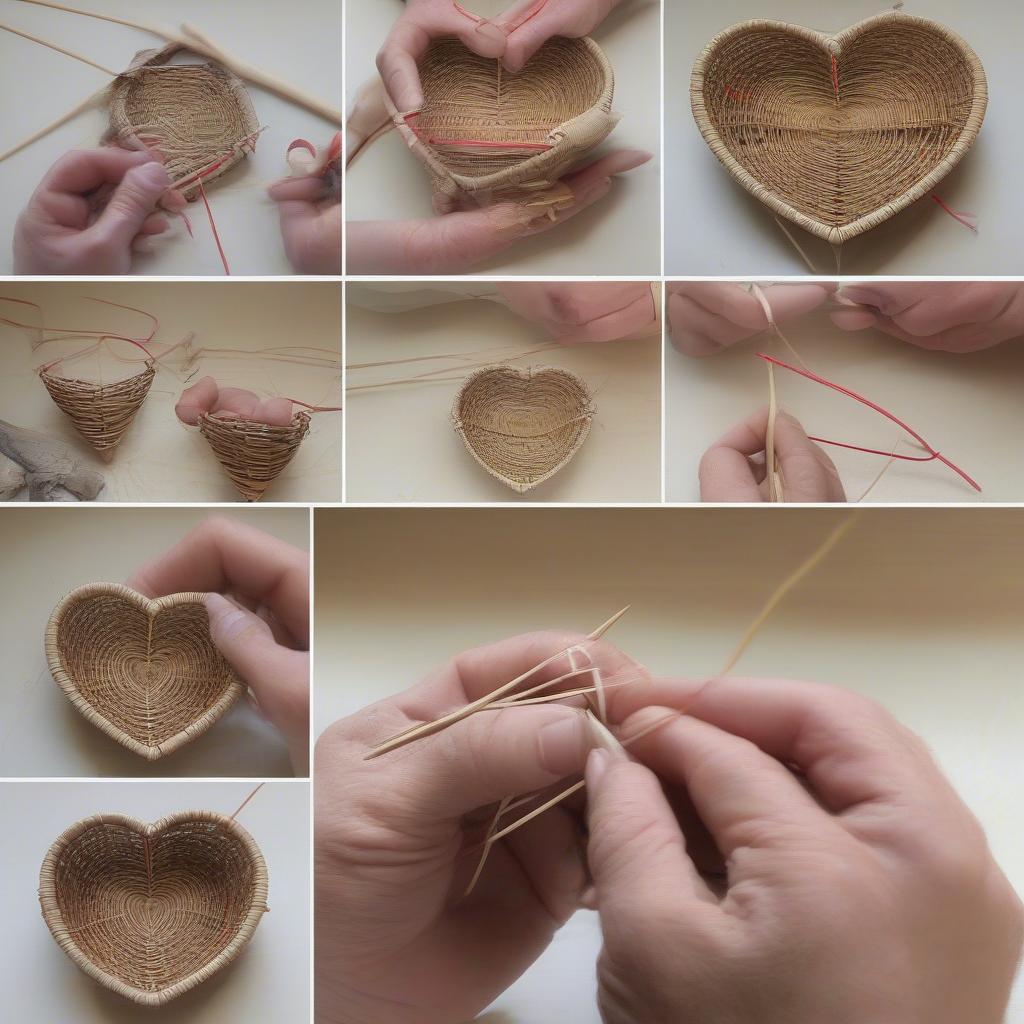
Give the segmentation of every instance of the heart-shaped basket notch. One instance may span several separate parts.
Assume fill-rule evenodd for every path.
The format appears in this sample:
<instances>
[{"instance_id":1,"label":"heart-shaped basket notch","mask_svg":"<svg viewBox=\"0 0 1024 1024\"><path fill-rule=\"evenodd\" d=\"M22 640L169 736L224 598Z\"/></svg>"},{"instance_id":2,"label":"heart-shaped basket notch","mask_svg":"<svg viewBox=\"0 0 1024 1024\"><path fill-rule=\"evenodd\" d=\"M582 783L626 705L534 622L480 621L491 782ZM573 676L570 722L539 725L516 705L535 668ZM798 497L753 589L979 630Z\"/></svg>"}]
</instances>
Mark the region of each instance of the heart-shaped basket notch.
<instances>
[{"instance_id":1,"label":"heart-shaped basket notch","mask_svg":"<svg viewBox=\"0 0 1024 1024\"><path fill-rule=\"evenodd\" d=\"M73 705L94 725L138 755L153 761L180 748L210 728L245 689L212 641L203 593L184 593L151 600L122 585L99 583L79 587L64 599L53 612L46 633L46 654L52 676Z\"/></svg>"},{"instance_id":2,"label":"heart-shaped basket notch","mask_svg":"<svg viewBox=\"0 0 1024 1024\"><path fill-rule=\"evenodd\" d=\"M500 198L556 203L557 179L609 135L618 119L611 113L615 77L603 50L592 40L555 37L547 41L517 74L506 73L500 61L478 56L456 38L434 39L418 65L425 103L414 113L391 110L396 126L431 172L436 192L450 201L459 192L485 200Z\"/></svg>"},{"instance_id":3,"label":"heart-shaped basket notch","mask_svg":"<svg viewBox=\"0 0 1024 1024\"><path fill-rule=\"evenodd\" d=\"M267 909L268 878L265 862L253 838L233 820L212 812L188 811L148 824L117 814L92 816L70 827L50 847L39 874L42 916L58 944L81 969L106 987L133 1001L158 1007L202 982L234 959L249 940Z\"/></svg>"},{"instance_id":4,"label":"heart-shaped basket notch","mask_svg":"<svg viewBox=\"0 0 1024 1024\"><path fill-rule=\"evenodd\" d=\"M876 226L930 192L970 149L981 127L987 103L986 79L980 60L964 40L941 24L891 11L863 22L833 36L778 22L752 21L733 26L712 40L695 65L690 92L695 120L710 148L738 182L777 213L836 245Z\"/></svg>"},{"instance_id":5,"label":"heart-shaped basket notch","mask_svg":"<svg viewBox=\"0 0 1024 1024\"><path fill-rule=\"evenodd\" d=\"M589 435L594 411L590 390L580 378L562 368L542 367L523 369L506 366L486 367L467 378L455 399L452 412L453 424L471 455L490 474L519 493L525 493L551 477L571 460Z\"/></svg>"}]
</instances>

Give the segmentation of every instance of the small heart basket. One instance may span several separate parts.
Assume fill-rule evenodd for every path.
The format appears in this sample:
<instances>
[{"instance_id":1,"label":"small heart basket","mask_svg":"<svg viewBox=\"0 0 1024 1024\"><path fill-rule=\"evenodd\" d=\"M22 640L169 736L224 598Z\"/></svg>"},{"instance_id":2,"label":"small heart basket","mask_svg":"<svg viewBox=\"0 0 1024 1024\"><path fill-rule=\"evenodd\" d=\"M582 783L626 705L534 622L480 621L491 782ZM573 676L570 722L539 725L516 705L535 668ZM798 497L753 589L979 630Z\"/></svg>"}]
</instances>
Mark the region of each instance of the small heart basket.
<instances>
[{"instance_id":1,"label":"small heart basket","mask_svg":"<svg viewBox=\"0 0 1024 1024\"><path fill-rule=\"evenodd\" d=\"M619 119L611 112L615 77L607 57L593 39L555 37L546 42L517 75L506 72L498 60L478 56L453 37L432 42L419 66L425 101L420 111L398 112L385 93L385 102L400 134L431 174L437 212L448 212L468 199L479 205L505 200L551 209L572 203L572 191L558 184L559 178L573 168L608 136Z\"/></svg>"},{"instance_id":2,"label":"small heart basket","mask_svg":"<svg viewBox=\"0 0 1024 1024\"><path fill-rule=\"evenodd\" d=\"M712 39L696 62L690 83L693 115L707 144L730 174L747 190L781 216L835 245L873 228L929 193L969 151L980 129L987 105L986 77L979 57L959 35L937 22L888 11L833 36L782 22L755 20L737 24Z\"/></svg>"}]
</instances>

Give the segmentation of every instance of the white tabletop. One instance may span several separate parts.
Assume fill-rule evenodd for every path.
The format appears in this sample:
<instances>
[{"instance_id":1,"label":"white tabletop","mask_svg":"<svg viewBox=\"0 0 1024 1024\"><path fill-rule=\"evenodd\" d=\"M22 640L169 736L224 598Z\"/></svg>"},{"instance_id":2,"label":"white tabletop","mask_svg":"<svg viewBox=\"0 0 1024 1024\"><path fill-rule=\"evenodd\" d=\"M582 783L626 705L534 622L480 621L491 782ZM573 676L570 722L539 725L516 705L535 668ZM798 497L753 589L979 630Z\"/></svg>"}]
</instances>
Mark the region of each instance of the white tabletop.
<instances>
[{"instance_id":1,"label":"white tabletop","mask_svg":"<svg viewBox=\"0 0 1024 1024\"><path fill-rule=\"evenodd\" d=\"M253 783L135 783L90 781L71 783L33 782L0 786L0 812L9 826L0 831L0 897L5 908L4 956L0 961L0 981L4 988L4 1020L56 1024L140 1024L159 1018L162 1024L291 1024L309 1019L309 788L306 782L273 782L258 792L236 819L255 839L267 863L270 912L264 915L248 945L231 964L191 991L156 1010L132 1003L98 984L78 968L54 942L41 916L38 898L39 871L48 848L66 828L93 813L118 812L149 822L181 810L209 810L230 816L255 787Z\"/></svg>"}]
</instances>

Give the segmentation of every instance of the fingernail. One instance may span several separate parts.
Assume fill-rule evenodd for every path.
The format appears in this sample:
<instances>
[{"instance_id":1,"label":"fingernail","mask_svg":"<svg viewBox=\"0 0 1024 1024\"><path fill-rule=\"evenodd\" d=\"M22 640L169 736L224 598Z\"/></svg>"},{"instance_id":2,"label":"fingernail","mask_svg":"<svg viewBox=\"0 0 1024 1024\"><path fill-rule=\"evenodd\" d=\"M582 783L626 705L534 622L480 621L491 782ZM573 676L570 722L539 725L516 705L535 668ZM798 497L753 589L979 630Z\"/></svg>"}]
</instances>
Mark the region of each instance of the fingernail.
<instances>
[{"instance_id":1,"label":"fingernail","mask_svg":"<svg viewBox=\"0 0 1024 1024\"><path fill-rule=\"evenodd\" d=\"M222 595L215 593L209 593L205 596L204 601L210 620L211 634L216 638L229 640L240 634L249 625L249 614L231 603Z\"/></svg>"},{"instance_id":2,"label":"fingernail","mask_svg":"<svg viewBox=\"0 0 1024 1024\"><path fill-rule=\"evenodd\" d=\"M599 748L591 751L587 761L585 775L587 786L592 789L599 785L607 770L611 757L607 750Z\"/></svg>"},{"instance_id":3,"label":"fingernail","mask_svg":"<svg viewBox=\"0 0 1024 1024\"><path fill-rule=\"evenodd\" d=\"M584 720L578 713L572 712L542 727L537 734L539 760L542 767L555 776L564 777L578 771L583 760L585 751L589 745L586 740Z\"/></svg>"},{"instance_id":4,"label":"fingernail","mask_svg":"<svg viewBox=\"0 0 1024 1024\"><path fill-rule=\"evenodd\" d=\"M140 165L136 170L136 175L142 183L153 187L166 189L170 184L170 178L164 165L155 161Z\"/></svg>"},{"instance_id":5,"label":"fingernail","mask_svg":"<svg viewBox=\"0 0 1024 1024\"><path fill-rule=\"evenodd\" d=\"M486 20L480 22L476 27L475 32L492 43L505 43L507 40L507 34L495 24Z\"/></svg>"}]
</instances>

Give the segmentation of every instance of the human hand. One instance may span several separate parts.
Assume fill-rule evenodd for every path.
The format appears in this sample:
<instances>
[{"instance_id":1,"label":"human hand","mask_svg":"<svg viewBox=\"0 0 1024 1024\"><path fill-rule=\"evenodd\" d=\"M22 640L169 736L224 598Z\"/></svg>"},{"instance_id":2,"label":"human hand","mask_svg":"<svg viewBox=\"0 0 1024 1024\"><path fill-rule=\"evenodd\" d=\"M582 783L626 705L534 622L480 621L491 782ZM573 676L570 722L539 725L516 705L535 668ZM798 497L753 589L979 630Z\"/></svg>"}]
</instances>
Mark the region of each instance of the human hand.
<instances>
[{"instance_id":1,"label":"human hand","mask_svg":"<svg viewBox=\"0 0 1024 1024\"><path fill-rule=\"evenodd\" d=\"M204 592L213 641L231 666L250 689L259 710L284 735L296 775L309 774L309 555L259 530L229 518L214 517L204 521L167 552L138 568L127 585L151 598L182 592Z\"/></svg>"},{"instance_id":2,"label":"human hand","mask_svg":"<svg viewBox=\"0 0 1024 1024\"><path fill-rule=\"evenodd\" d=\"M336 153L340 177L340 134L325 150L318 162L315 157L308 165L316 172L286 178L271 185L267 193L278 206L281 232L287 258L296 273L308 275L340 275L342 271L341 260L342 219L340 193L331 185L332 163L323 163L323 158Z\"/></svg>"},{"instance_id":3,"label":"human hand","mask_svg":"<svg viewBox=\"0 0 1024 1024\"><path fill-rule=\"evenodd\" d=\"M569 656L553 657L575 643L608 680L637 667L613 648L568 633L535 633L465 652L415 687L332 725L318 741L316 753L317 1024L451 1024L474 1018L541 954L558 928L577 908L585 883L577 811L563 803L497 842L471 896L463 896L480 857L475 848L501 799L545 788L582 769L590 743L582 714L566 706L540 705L476 713L439 733L368 761L367 751L411 724L429 720L486 694L552 656L552 663L531 677L530 685L562 676L574 665Z\"/></svg>"},{"instance_id":4,"label":"human hand","mask_svg":"<svg viewBox=\"0 0 1024 1024\"><path fill-rule=\"evenodd\" d=\"M702 502L768 502L769 496L765 459L768 411L765 407L731 429L710 447L701 459L699 473ZM809 439L801 424L787 413L779 412L776 418L774 444L786 501L798 503L845 502L846 496L835 465L822 448Z\"/></svg>"},{"instance_id":5,"label":"human hand","mask_svg":"<svg viewBox=\"0 0 1024 1024\"><path fill-rule=\"evenodd\" d=\"M926 1022L930 1024L1001 1024L1024 934L1021 903L991 855L981 828L941 773L921 740L864 697L830 687L779 680L723 678L704 685L662 680L618 702L651 705L629 716L620 732L624 739L654 728L629 747L642 764L597 749L590 754L586 773L590 836L588 854L605 941L599 964L599 1002L605 1024L685 1021L690 1024L791 1024L795 1022ZM714 843L691 845L670 802L681 792Z\"/></svg>"},{"instance_id":6,"label":"human hand","mask_svg":"<svg viewBox=\"0 0 1024 1024\"><path fill-rule=\"evenodd\" d=\"M620 0L520 0L496 18L494 24L507 35L502 64L511 73L518 73L547 40L555 36L578 38L588 35L604 20Z\"/></svg>"},{"instance_id":7,"label":"human hand","mask_svg":"<svg viewBox=\"0 0 1024 1024\"><path fill-rule=\"evenodd\" d=\"M133 246L142 238L162 234L169 226L167 219L157 211L161 202L171 211L180 211L187 205L180 193L169 189L170 179L164 166L149 152L104 148L72 151L57 161L44 177L17 220L14 235L14 268L16 274L61 275L69 274L120 275L130 273Z\"/></svg>"},{"instance_id":8,"label":"human hand","mask_svg":"<svg viewBox=\"0 0 1024 1024\"><path fill-rule=\"evenodd\" d=\"M651 284L646 282L503 282L497 286L512 311L525 319L542 327L554 338L565 344L585 342L603 342L641 336L653 336L658 333L660 322L659 311Z\"/></svg>"},{"instance_id":9,"label":"human hand","mask_svg":"<svg viewBox=\"0 0 1024 1024\"><path fill-rule=\"evenodd\" d=\"M651 159L651 154L636 150L624 150L611 153L560 180L575 196L573 204L556 211L553 221L547 214L517 203L503 202L487 208L455 212L423 220L349 222L347 226L348 271L355 274L438 274L465 273L525 238L548 231L597 202L611 190L613 176L632 170Z\"/></svg>"},{"instance_id":10,"label":"human hand","mask_svg":"<svg viewBox=\"0 0 1024 1024\"><path fill-rule=\"evenodd\" d=\"M855 331L873 327L913 345L930 350L963 353L978 351L1024 335L1024 287L1018 282L888 282L846 286L839 293L840 302L845 299L860 305L839 309L831 314L833 322L841 329Z\"/></svg>"},{"instance_id":11,"label":"human hand","mask_svg":"<svg viewBox=\"0 0 1024 1024\"><path fill-rule=\"evenodd\" d=\"M452 0L407 0L405 9L396 21L377 56L376 63L386 89L397 111L403 114L419 110L423 105L424 99L417 66L433 39L448 36L458 37L469 49L483 57L498 58L505 52L506 36L504 31L486 19L479 19L458 7Z\"/></svg>"},{"instance_id":12,"label":"human hand","mask_svg":"<svg viewBox=\"0 0 1024 1024\"><path fill-rule=\"evenodd\" d=\"M764 309L754 295L740 284L724 282L684 282L668 282L667 315L670 335L676 348L686 355L703 356L716 353L755 336L768 329L769 325ZM814 284L763 285L763 292L778 324L821 306L834 286Z\"/></svg>"},{"instance_id":13,"label":"human hand","mask_svg":"<svg viewBox=\"0 0 1024 1024\"><path fill-rule=\"evenodd\" d=\"M241 418L278 426L289 426L292 421L292 401L284 398L274 398L260 399L254 392L236 388L220 388L213 377L205 376L193 385L183 391L175 407L175 412L180 421L188 425L197 425L201 414L218 415L224 418Z\"/></svg>"}]
</instances>

